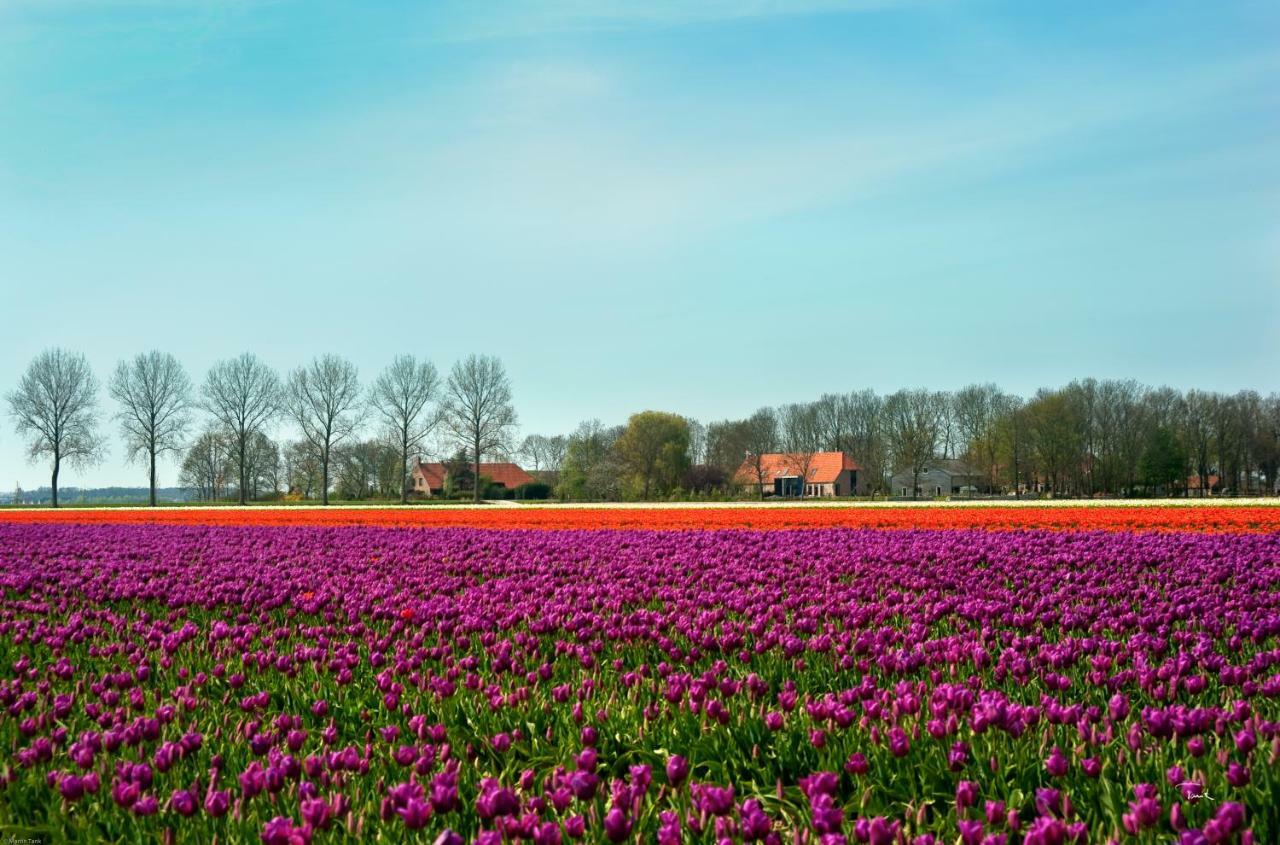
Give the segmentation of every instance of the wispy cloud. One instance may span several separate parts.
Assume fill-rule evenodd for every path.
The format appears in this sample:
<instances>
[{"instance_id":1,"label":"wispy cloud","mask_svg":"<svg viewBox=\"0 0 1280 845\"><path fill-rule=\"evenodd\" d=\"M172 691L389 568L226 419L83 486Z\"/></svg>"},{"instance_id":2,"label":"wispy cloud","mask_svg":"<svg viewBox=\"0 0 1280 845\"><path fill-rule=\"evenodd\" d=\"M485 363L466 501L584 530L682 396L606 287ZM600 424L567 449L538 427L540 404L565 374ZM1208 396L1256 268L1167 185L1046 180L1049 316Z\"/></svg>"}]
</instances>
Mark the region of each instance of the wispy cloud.
<instances>
[{"instance_id":1,"label":"wispy cloud","mask_svg":"<svg viewBox=\"0 0 1280 845\"><path fill-rule=\"evenodd\" d=\"M1154 123L1179 119L1280 71L1280 58L1262 55L1208 67L1188 67L1177 76L1110 78L1104 70L1036 79L997 96L949 105L935 101L894 121L823 128L754 124L749 104L725 105L697 118L702 124L722 124L718 133L668 132L645 121L651 114L627 115L628 80L615 79L598 68L566 64L524 65L477 97L476 109L483 114L505 113L508 121L487 124L459 141L397 151L389 159L395 172L419 175L400 188L424 214L436 209L458 221L486 220L500 235L555 247L566 242L607 244L610 250L698 239L714 231L836 204L869 203L887 195L926 195L953 180L990 181L1021 166L1047 163L1108 138L1119 139ZM663 114L666 124L681 124L678 114Z\"/></svg>"}]
</instances>

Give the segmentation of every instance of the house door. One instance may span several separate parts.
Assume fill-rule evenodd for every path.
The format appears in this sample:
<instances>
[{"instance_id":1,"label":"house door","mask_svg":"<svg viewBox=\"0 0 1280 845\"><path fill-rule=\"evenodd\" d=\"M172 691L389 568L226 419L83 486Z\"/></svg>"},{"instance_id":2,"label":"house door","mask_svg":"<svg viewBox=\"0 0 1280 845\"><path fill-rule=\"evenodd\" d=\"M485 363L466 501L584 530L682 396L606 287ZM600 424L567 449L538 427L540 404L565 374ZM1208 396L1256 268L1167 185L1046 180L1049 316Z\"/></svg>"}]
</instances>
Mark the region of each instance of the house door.
<instances>
[{"instance_id":1,"label":"house door","mask_svg":"<svg viewBox=\"0 0 1280 845\"><path fill-rule=\"evenodd\" d=\"M798 497L801 493L801 480L797 475L775 478L775 495L789 497Z\"/></svg>"}]
</instances>

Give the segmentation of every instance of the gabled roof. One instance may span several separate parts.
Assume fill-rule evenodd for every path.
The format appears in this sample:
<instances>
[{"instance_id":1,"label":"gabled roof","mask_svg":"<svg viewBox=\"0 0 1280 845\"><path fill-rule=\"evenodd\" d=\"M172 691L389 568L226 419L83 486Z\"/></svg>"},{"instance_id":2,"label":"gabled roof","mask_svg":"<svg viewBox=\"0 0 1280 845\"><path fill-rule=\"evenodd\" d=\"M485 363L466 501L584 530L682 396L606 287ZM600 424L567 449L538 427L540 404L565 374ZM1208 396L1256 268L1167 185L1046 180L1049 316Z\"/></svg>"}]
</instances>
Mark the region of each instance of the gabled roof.
<instances>
[{"instance_id":1,"label":"gabled roof","mask_svg":"<svg viewBox=\"0 0 1280 845\"><path fill-rule=\"evenodd\" d=\"M1186 481L1186 486L1190 489L1200 489L1200 476L1197 474L1191 474ZM1209 489L1219 487L1220 479L1216 472L1208 475L1207 480Z\"/></svg>"},{"instance_id":2,"label":"gabled roof","mask_svg":"<svg viewBox=\"0 0 1280 845\"><path fill-rule=\"evenodd\" d=\"M808 461L806 482L816 484L834 483L842 471L861 469L848 454L843 452L818 452L814 453L767 453L761 456L761 465L764 470L764 479L767 484L780 477L798 477ZM735 482L741 484L758 484L755 459L748 457L735 474Z\"/></svg>"},{"instance_id":3,"label":"gabled roof","mask_svg":"<svg viewBox=\"0 0 1280 845\"><path fill-rule=\"evenodd\" d=\"M976 476L983 475L959 459L953 459L935 458L925 464L921 474L933 471L940 472L949 476ZM901 468L894 473L895 477L912 475L910 469Z\"/></svg>"},{"instance_id":4,"label":"gabled roof","mask_svg":"<svg viewBox=\"0 0 1280 845\"><path fill-rule=\"evenodd\" d=\"M508 462L500 463L480 463L480 476L489 478L492 482L500 484L509 489L513 489L523 484L536 482L534 478L516 464Z\"/></svg>"},{"instance_id":5,"label":"gabled roof","mask_svg":"<svg viewBox=\"0 0 1280 845\"><path fill-rule=\"evenodd\" d=\"M415 479L419 476L423 477L429 489L443 489L446 470L442 463L424 463L417 460L411 474Z\"/></svg>"},{"instance_id":6,"label":"gabled roof","mask_svg":"<svg viewBox=\"0 0 1280 845\"><path fill-rule=\"evenodd\" d=\"M497 462L487 463L481 462L480 467L480 475L509 489L513 489L523 484L535 482L534 478L516 464L508 462ZM443 463L435 462L425 463L418 460L412 472L415 477L420 476L424 477L429 488L434 489L443 488L447 469Z\"/></svg>"}]
</instances>

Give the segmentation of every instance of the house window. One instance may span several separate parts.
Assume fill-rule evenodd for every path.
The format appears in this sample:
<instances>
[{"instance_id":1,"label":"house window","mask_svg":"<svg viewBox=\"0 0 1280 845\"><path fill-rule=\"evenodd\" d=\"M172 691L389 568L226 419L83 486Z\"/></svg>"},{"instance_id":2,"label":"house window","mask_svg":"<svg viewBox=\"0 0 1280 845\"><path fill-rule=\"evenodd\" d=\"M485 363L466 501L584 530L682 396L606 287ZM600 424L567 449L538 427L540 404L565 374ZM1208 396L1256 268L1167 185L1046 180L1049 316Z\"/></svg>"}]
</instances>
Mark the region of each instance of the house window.
<instances>
[{"instance_id":1,"label":"house window","mask_svg":"<svg viewBox=\"0 0 1280 845\"><path fill-rule=\"evenodd\" d=\"M935 496L940 496L941 494L941 489L943 489L939 486L935 486Z\"/></svg>"}]
</instances>

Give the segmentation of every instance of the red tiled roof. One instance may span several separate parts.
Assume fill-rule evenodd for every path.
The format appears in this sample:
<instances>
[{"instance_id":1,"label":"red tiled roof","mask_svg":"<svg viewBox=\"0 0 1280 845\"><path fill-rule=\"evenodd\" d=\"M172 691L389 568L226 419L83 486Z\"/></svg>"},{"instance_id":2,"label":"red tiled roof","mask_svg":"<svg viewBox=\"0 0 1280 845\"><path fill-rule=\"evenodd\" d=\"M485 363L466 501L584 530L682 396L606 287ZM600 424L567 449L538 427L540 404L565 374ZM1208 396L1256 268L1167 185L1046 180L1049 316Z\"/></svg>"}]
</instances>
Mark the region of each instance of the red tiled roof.
<instances>
[{"instance_id":1,"label":"red tiled roof","mask_svg":"<svg viewBox=\"0 0 1280 845\"><path fill-rule=\"evenodd\" d=\"M1192 474L1187 479L1186 486L1190 489L1200 489L1200 476L1197 474ZM1220 479L1217 474L1209 474L1207 478L1208 482L1208 488L1212 489L1219 486Z\"/></svg>"},{"instance_id":2,"label":"red tiled roof","mask_svg":"<svg viewBox=\"0 0 1280 845\"><path fill-rule=\"evenodd\" d=\"M414 486L416 487L416 478L420 476L424 478L429 489L441 489L444 485L444 478L446 471L444 465L440 463L424 463L417 461L412 472L415 482Z\"/></svg>"},{"instance_id":3,"label":"red tiled roof","mask_svg":"<svg viewBox=\"0 0 1280 845\"><path fill-rule=\"evenodd\" d=\"M534 482L534 478L514 463L506 462L482 463L480 465L480 475L489 479L494 483L501 484L510 490L524 484ZM438 462L426 463L420 461L415 464L413 472L414 477L423 476L431 490L443 488L447 470L444 464Z\"/></svg>"},{"instance_id":4,"label":"red tiled roof","mask_svg":"<svg viewBox=\"0 0 1280 845\"><path fill-rule=\"evenodd\" d=\"M480 463L480 476L489 478L492 482L500 484L509 489L513 489L523 484L535 482L532 476L514 463L505 463Z\"/></svg>"},{"instance_id":5,"label":"red tiled roof","mask_svg":"<svg viewBox=\"0 0 1280 845\"><path fill-rule=\"evenodd\" d=\"M797 477L805 465L805 458L810 457L806 479L806 483L823 484L834 483L842 471L861 469L845 452L819 452L808 456L796 453L767 453L762 456L762 464L766 484L779 477ZM758 482L754 458L747 458L734 476L739 484L754 484Z\"/></svg>"}]
</instances>

